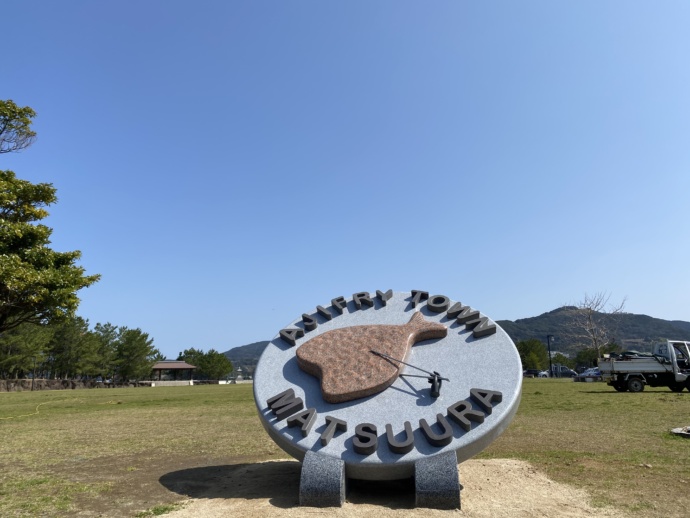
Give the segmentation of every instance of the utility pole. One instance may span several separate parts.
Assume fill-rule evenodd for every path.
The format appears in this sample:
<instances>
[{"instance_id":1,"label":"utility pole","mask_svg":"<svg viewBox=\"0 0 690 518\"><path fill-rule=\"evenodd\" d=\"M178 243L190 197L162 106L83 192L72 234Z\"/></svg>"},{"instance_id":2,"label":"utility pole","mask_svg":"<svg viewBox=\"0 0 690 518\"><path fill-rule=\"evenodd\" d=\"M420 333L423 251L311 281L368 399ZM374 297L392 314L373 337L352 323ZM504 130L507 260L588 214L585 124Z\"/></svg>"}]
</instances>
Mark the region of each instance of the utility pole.
<instances>
[{"instance_id":1,"label":"utility pole","mask_svg":"<svg viewBox=\"0 0 690 518\"><path fill-rule=\"evenodd\" d=\"M547 342L549 361L549 376L553 378L554 372L553 374L551 355L551 340L554 338L553 335L547 335Z\"/></svg>"}]
</instances>

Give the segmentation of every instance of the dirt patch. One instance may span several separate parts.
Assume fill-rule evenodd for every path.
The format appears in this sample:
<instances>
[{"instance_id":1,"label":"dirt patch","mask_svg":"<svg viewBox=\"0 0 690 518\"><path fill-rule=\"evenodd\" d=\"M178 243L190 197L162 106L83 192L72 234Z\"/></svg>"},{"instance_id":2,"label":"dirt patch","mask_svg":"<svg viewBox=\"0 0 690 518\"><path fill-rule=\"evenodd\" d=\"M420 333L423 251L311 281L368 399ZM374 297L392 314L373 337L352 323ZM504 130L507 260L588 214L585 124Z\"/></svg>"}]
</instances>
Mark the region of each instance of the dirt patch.
<instances>
[{"instance_id":1,"label":"dirt patch","mask_svg":"<svg viewBox=\"0 0 690 518\"><path fill-rule=\"evenodd\" d=\"M75 497L71 515L83 518L120 518L130 516L159 505L176 503L182 501L181 494L163 485L161 481L169 478L171 473L197 472L206 472L208 477L201 482L210 489L214 488L217 482L213 475L219 468L233 468L237 466L244 466L256 459L251 457L243 458L233 457L229 458L176 456L162 458L158 452L148 454L107 457L95 460L85 460L76 455L50 471L57 474L68 472L70 481L87 484L95 482L109 485L109 491L97 493L86 493ZM227 465L215 466L219 461L232 463ZM199 466L190 470L189 466Z\"/></svg>"},{"instance_id":2,"label":"dirt patch","mask_svg":"<svg viewBox=\"0 0 690 518\"><path fill-rule=\"evenodd\" d=\"M328 515L354 517L375 515L379 518L403 516L439 516L451 513L472 518L515 517L621 517L626 515L611 508L594 508L586 491L553 481L526 462L503 459L466 461L459 466L460 480L464 487L462 494L462 511L444 511L414 508L414 484L412 480L385 482L349 481L346 504L340 509L301 508L297 505L301 464L291 460L259 462L253 457L204 457L192 458L185 456L161 458L151 451L151 455L119 456L104 461L82 460L77 456L65 462L59 471L72 473L71 480L85 483L97 481L111 484L106 493L78 495L70 515L85 518L131 517L142 511L162 505L183 502L183 507L164 516L171 518L218 518L236 515L253 518Z\"/></svg>"},{"instance_id":3,"label":"dirt patch","mask_svg":"<svg viewBox=\"0 0 690 518\"><path fill-rule=\"evenodd\" d=\"M334 509L303 508L297 505L301 464L293 460L257 461L256 457L174 456L162 457L158 451L146 454L83 459L78 454L45 471L56 475L69 473L69 482L98 485L107 489L74 495L70 515L85 518L133 517L142 511L166 504L183 503L183 507L165 515L170 518L221 517L236 515L259 518L328 515L354 517L375 515L379 518L398 516L439 516L451 513L472 518L517 517L621 517L626 515L611 508L596 508L591 505L591 497L586 491L555 482L526 462L503 459L466 461L459 466L460 480L464 487L462 494L462 511L443 511L414 508L414 484L412 480L385 482L349 481L346 502L342 508Z\"/></svg>"},{"instance_id":4,"label":"dirt patch","mask_svg":"<svg viewBox=\"0 0 690 518\"><path fill-rule=\"evenodd\" d=\"M167 473L160 478L160 484L172 492L187 497L184 507L164 516L174 518L243 516L248 517L280 516L291 517L330 515L350 517L375 515L379 517L398 516L439 516L451 513L474 518L495 517L624 517L612 509L593 508L590 504L590 497L586 492L551 480L527 463L514 460L471 460L460 465L460 478L463 485L461 511L443 511L424 509L414 509L414 488L411 481L381 482L356 482L349 485L346 505L339 509L302 508L298 506L298 493L300 465L293 461L283 461L200 467Z\"/></svg>"}]
</instances>

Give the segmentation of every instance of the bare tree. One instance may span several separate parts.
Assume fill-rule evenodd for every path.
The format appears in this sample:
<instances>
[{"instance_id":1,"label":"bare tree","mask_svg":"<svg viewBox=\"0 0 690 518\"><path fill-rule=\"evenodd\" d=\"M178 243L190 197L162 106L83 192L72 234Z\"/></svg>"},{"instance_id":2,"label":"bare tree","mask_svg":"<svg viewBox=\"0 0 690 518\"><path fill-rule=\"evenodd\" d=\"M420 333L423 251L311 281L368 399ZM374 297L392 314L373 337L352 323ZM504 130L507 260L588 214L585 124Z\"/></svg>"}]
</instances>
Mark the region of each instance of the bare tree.
<instances>
[{"instance_id":1,"label":"bare tree","mask_svg":"<svg viewBox=\"0 0 690 518\"><path fill-rule=\"evenodd\" d=\"M575 306L572 323L573 337L595 351L600 358L602 348L612 343L614 339L619 316L623 314L626 301L625 297L620 303L614 305L609 302L611 295L605 292L599 292L592 295L585 294L584 299Z\"/></svg>"}]
</instances>

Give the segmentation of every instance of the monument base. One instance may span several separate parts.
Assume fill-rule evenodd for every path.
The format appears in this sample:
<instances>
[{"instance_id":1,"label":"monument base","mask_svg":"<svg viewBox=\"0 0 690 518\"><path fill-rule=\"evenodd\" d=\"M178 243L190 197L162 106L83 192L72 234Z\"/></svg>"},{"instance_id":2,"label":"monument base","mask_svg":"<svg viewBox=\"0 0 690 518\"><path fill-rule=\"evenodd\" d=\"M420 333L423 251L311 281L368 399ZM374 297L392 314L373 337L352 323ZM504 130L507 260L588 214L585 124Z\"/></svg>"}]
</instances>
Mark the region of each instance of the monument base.
<instances>
[{"instance_id":1,"label":"monument base","mask_svg":"<svg viewBox=\"0 0 690 518\"><path fill-rule=\"evenodd\" d=\"M415 461L415 507L438 509L461 509L461 486L459 479L457 458L454 452L449 452ZM299 506L316 507L342 507L346 494L346 485L345 464L342 460L322 455L309 450L305 455L302 465L299 494Z\"/></svg>"},{"instance_id":2,"label":"monument base","mask_svg":"<svg viewBox=\"0 0 690 518\"><path fill-rule=\"evenodd\" d=\"M415 506L419 507L439 509L461 509L461 504L460 492L462 488L459 479L457 464L457 458L454 452L449 452L419 460L415 462Z\"/></svg>"},{"instance_id":3,"label":"monument base","mask_svg":"<svg viewBox=\"0 0 690 518\"><path fill-rule=\"evenodd\" d=\"M300 506L319 507L341 507L345 499L346 478L345 473L345 464L342 460L329 457L307 450L303 461L300 482L299 500Z\"/></svg>"}]
</instances>

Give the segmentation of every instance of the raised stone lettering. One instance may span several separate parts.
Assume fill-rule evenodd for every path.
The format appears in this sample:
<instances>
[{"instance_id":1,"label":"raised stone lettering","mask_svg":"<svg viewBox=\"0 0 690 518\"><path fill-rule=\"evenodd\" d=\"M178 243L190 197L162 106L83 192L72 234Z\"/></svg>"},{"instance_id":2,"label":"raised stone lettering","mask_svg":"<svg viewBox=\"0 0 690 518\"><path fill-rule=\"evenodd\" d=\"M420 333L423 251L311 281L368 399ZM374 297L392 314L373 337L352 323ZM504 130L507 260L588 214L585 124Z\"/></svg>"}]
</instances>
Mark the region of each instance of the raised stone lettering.
<instances>
[{"instance_id":1,"label":"raised stone lettering","mask_svg":"<svg viewBox=\"0 0 690 518\"><path fill-rule=\"evenodd\" d=\"M310 431L317 417L317 413L315 408L310 408L292 416L287 419L287 423L288 427L300 426L302 436L306 437Z\"/></svg>"},{"instance_id":2,"label":"raised stone lettering","mask_svg":"<svg viewBox=\"0 0 690 518\"><path fill-rule=\"evenodd\" d=\"M319 305L316 308L318 314L323 317L327 320L331 320L333 317L332 313L326 309Z\"/></svg>"},{"instance_id":3,"label":"raised stone lettering","mask_svg":"<svg viewBox=\"0 0 690 518\"><path fill-rule=\"evenodd\" d=\"M447 317L450 319L456 318L465 307L461 302L456 302L453 306L448 309L447 313Z\"/></svg>"},{"instance_id":4,"label":"raised stone lettering","mask_svg":"<svg viewBox=\"0 0 690 518\"><path fill-rule=\"evenodd\" d=\"M450 304L450 299L443 295L435 295L430 297L429 298L427 304L428 309L436 313L440 313L444 312L449 308Z\"/></svg>"},{"instance_id":5,"label":"raised stone lettering","mask_svg":"<svg viewBox=\"0 0 690 518\"><path fill-rule=\"evenodd\" d=\"M429 295L428 296L428 292L417 290L411 290L412 298L411 304L414 309L422 300L427 300Z\"/></svg>"},{"instance_id":6,"label":"raised stone lettering","mask_svg":"<svg viewBox=\"0 0 690 518\"><path fill-rule=\"evenodd\" d=\"M341 296L335 298L331 300L332 307L336 310L338 314L343 314L343 312L347 305L345 298Z\"/></svg>"},{"instance_id":7,"label":"raised stone lettering","mask_svg":"<svg viewBox=\"0 0 690 518\"><path fill-rule=\"evenodd\" d=\"M465 306L456 318L457 324L464 324L472 320L478 319L480 315L479 311L473 310L470 306Z\"/></svg>"},{"instance_id":8,"label":"raised stone lettering","mask_svg":"<svg viewBox=\"0 0 690 518\"><path fill-rule=\"evenodd\" d=\"M295 396L295 391L291 388L267 400L267 404L279 421L303 409L304 407L303 400Z\"/></svg>"},{"instance_id":9,"label":"raised stone lettering","mask_svg":"<svg viewBox=\"0 0 690 518\"><path fill-rule=\"evenodd\" d=\"M443 415L439 413L437 416L437 422L442 430L440 434L435 433L425 419L421 419L419 422L421 430L429 443L434 446L443 446L447 445L452 441L453 435L453 431L451 425Z\"/></svg>"},{"instance_id":10,"label":"raised stone lettering","mask_svg":"<svg viewBox=\"0 0 690 518\"><path fill-rule=\"evenodd\" d=\"M480 318L476 318L465 322L466 329L471 330L475 328L481 321L481 319Z\"/></svg>"},{"instance_id":11,"label":"raised stone lettering","mask_svg":"<svg viewBox=\"0 0 690 518\"><path fill-rule=\"evenodd\" d=\"M364 455L369 455L375 452L378 445L377 434L377 430L376 426L370 423L361 423L356 426L355 432L355 436L353 439L354 450L358 453Z\"/></svg>"},{"instance_id":12,"label":"raised stone lettering","mask_svg":"<svg viewBox=\"0 0 690 518\"><path fill-rule=\"evenodd\" d=\"M400 441L396 440L391 424L386 424L386 435L390 450L395 453L402 454L410 452L414 446L414 437L411 425L409 421L405 421L404 428L405 438Z\"/></svg>"},{"instance_id":13,"label":"raised stone lettering","mask_svg":"<svg viewBox=\"0 0 690 518\"><path fill-rule=\"evenodd\" d=\"M323 432L320 437L320 441L322 446L326 446L334 436L337 430L341 432L347 431L347 422L336 418L331 416L326 416L325 419L327 424L326 428Z\"/></svg>"},{"instance_id":14,"label":"raised stone lettering","mask_svg":"<svg viewBox=\"0 0 690 518\"><path fill-rule=\"evenodd\" d=\"M474 388L470 390L470 397L488 414L492 413L493 402L502 402L502 393L498 391L494 391Z\"/></svg>"},{"instance_id":15,"label":"raised stone lettering","mask_svg":"<svg viewBox=\"0 0 690 518\"><path fill-rule=\"evenodd\" d=\"M484 413L473 409L471 404L467 401L461 400L452 405L447 408L448 417L462 427L465 431L469 431L471 428L471 421L478 423L483 423L485 418Z\"/></svg>"},{"instance_id":16,"label":"raised stone lettering","mask_svg":"<svg viewBox=\"0 0 690 518\"><path fill-rule=\"evenodd\" d=\"M378 290L376 290L376 298L378 298L383 306L387 306L387 301L391 299L393 295L391 288L384 293Z\"/></svg>"},{"instance_id":17,"label":"raised stone lettering","mask_svg":"<svg viewBox=\"0 0 690 518\"><path fill-rule=\"evenodd\" d=\"M310 315L306 314L302 314L302 320L305 326L306 331L311 331L315 329L318 325L317 321Z\"/></svg>"},{"instance_id":18,"label":"raised stone lettering","mask_svg":"<svg viewBox=\"0 0 690 518\"><path fill-rule=\"evenodd\" d=\"M298 328L296 329L285 329L281 330L279 334L280 338L292 346L296 346L296 340L304 336L304 330Z\"/></svg>"},{"instance_id":19,"label":"raised stone lettering","mask_svg":"<svg viewBox=\"0 0 690 518\"><path fill-rule=\"evenodd\" d=\"M479 338L491 335L496 333L496 325L490 320L486 317L482 317L478 325L474 327L473 332L473 338Z\"/></svg>"},{"instance_id":20,"label":"raised stone lettering","mask_svg":"<svg viewBox=\"0 0 690 518\"><path fill-rule=\"evenodd\" d=\"M353 294L353 300L355 305L358 309L362 309L362 306L365 305L369 307L374 307L374 302L371 298L368 292L361 292Z\"/></svg>"}]
</instances>

